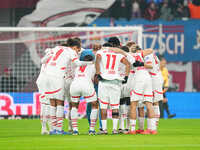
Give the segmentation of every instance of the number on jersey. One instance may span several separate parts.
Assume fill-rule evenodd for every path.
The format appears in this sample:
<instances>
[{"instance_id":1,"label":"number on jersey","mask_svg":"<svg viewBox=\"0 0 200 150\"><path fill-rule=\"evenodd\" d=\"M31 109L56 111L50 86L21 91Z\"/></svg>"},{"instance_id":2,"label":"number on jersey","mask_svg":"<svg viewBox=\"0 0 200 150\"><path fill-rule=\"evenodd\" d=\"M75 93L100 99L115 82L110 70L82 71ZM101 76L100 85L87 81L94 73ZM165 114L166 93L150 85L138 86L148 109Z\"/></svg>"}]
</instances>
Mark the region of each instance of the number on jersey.
<instances>
[{"instance_id":1,"label":"number on jersey","mask_svg":"<svg viewBox=\"0 0 200 150\"><path fill-rule=\"evenodd\" d=\"M107 57L106 68L107 69L109 69L114 70L116 61L116 55L112 54L111 56L111 54L107 54L106 57ZM111 59L112 59L112 60L111 61ZM110 64L110 62L111 62L111 63Z\"/></svg>"},{"instance_id":2,"label":"number on jersey","mask_svg":"<svg viewBox=\"0 0 200 150\"><path fill-rule=\"evenodd\" d=\"M85 71L86 67L87 66L80 66L79 71L81 71L83 73Z\"/></svg>"}]
</instances>

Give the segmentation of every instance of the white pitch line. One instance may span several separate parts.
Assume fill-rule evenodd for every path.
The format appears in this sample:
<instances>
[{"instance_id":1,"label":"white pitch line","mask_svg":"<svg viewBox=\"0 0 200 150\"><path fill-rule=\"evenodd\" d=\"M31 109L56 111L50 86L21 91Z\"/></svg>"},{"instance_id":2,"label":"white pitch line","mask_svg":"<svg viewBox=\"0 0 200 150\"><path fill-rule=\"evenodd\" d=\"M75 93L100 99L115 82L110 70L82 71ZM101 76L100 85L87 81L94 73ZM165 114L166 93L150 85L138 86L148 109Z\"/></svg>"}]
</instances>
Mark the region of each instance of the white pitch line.
<instances>
[{"instance_id":1,"label":"white pitch line","mask_svg":"<svg viewBox=\"0 0 200 150\"><path fill-rule=\"evenodd\" d=\"M116 146L110 145L102 145L92 147L94 148L165 148L163 147L167 148L174 147L180 148L178 147L185 147L189 148L200 147L200 144L160 144L156 145L152 144L138 145L132 145L134 144L130 145L121 146L114 145ZM59 146L55 145L57 146L43 145L39 145L41 146L35 146L34 149L39 148L57 149L62 149L66 147L62 146ZM67 145L67 148L74 148L85 149L90 147L86 145L76 146ZM16 149L16 147L6 147L6 149ZM20 149L26 149L29 147L23 147Z\"/></svg>"}]
</instances>

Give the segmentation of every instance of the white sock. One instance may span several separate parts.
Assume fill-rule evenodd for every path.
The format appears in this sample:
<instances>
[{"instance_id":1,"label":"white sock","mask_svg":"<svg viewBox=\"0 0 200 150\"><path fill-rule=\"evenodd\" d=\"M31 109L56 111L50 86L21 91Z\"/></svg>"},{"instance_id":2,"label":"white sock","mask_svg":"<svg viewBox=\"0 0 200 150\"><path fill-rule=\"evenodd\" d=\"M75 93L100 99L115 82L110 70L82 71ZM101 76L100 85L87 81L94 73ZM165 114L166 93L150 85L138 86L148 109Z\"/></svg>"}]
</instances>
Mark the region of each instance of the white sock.
<instances>
[{"instance_id":1,"label":"white sock","mask_svg":"<svg viewBox=\"0 0 200 150\"><path fill-rule=\"evenodd\" d=\"M145 118L143 117L138 117L138 122L139 120L138 124L139 122L139 130L144 130L144 124Z\"/></svg>"},{"instance_id":2,"label":"white sock","mask_svg":"<svg viewBox=\"0 0 200 150\"><path fill-rule=\"evenodd\" d=\"M154 111L155 115L156 125L156 129L157 129L160 117L160 111L159 106L155 105L157 106L153 106Z\"/></svg>"},{"instance_id":3,"label":"white sock","mask_svg":"<svg viewBox=\"0 0 200 150\"><path fill-rule=\"evenodd\" d=\"M131 129L129 130L134 131L135 131L136 121L137 120L130 119L130 125Z\"/></svg>"},{"instance_id":4,"label":"white sock","mask_svg":"<svg viewBox=\"0 0 200 150\"><path fill-rule=\"evenodd\" d=\"M47 104L46 103L45 108L46 121L47 123L50 131L51 131L51 127L50 116L50 106L51 105Z\"/></svg>"},{"instance_id":5,"label":"white sock","mask_svg":"<svg viewBox=\"0 0 200 150\"><path fill-rule=\"evenodd\" d=\"M156 122L155 118L148 118L147 121L147 129L154 130L156 130L156 123L154 122Z\"/></svg>"},{"instance_id":6,"label":"white sock","mask_svg":"<svg viewBox=\"0 0 200 150\"><path fill-rule=\"evenodd\" d=\"M151 121L152 126L151 124L151 130L155 130L153 131L157 130L156 122L156 118L152 118Z\"/></svg>"},{"instance_id":7,"label":"white sock","mask_svg":"<svg viewBox=\"0 0 200 150\"><path fill-rule=\"evenodd\" d=\"M68 131L71 131L72 130L72 126L71 115L71 110L69 110L68 123Z\"/></svg>"},{"instance_id":8,"label":"white sock","mask_svg":"<svg viewBox=\"0 0 200 150\"><path fill-rule=\"evenodd\" d=\"M129 129L130 127L130 105L126 105L127 114L126 112L127 115L126 116L126 129Z\"/></svg>"},{"instance_id":9,"label":"white sock","mask_svg":"<svg viewBox=\"0 0 200 150\"><path fill-rule=\"evenodd\" d=\"M42 129L46 129L46 122L45 109L45 104L41 104L41 108L40 117Z\"/></svg>"},{"instance_id":10,"label":"white sock","mask_svg":"<svg viewBox=\"0 0 200 150\"><path fill-rule=\"evenodd\" d=\"M52 129L50 117L50 105L48 104L44 107L47 107L45 109L47 122L48 126L50 131L52 131Z\"/></svg>"},{"instance_id":11,"label":"white sock","mask_svg":"<svg viewBox=\"0 0 200 150\"><path fill-rule=\"evenodd\" d=\"M101 120L102 124L102 128L103 130L107 130L107 120Z\"/></svg>"},{"instance_id":12,"label":"white sock","mask_svg":"<svg viewBox=\"0 0 200 150\"><path fill-rule=\"evenodd\" d=\"M57 121L56 118L56 107L52 106L50 106L50 117L52 130L50 131L56 130Z\"/></svg>"},{"instance_id":13,"label":"white sock","mask_svg":"<svg viewBox=\"0 0 200 150\"><path fill-rule=\"evenodd\" d=\"M126 112L126 105L120 105L120 110L119 108L120 113L119 126L120 129L124 130L125 126L124 121L126 118L127 117Z\"/></svg>"},{"instance_id":14,"label":"white sock","mask_svg":"<svg viewBox=\"0 0 200 150\"><path fill-rule=\"evenodd\" d=\"M149 129L153 128L151 126L151 119L149 118L147 118L147 129L151 130Z\"/></svg>"},{"instance_id":15,"label":"white sock","mask_svg":"<svg viewBox=\"0 0 200 150\"><path fill-rule=\"evenodd\" d=\"M119 119L114 118L112 119L113 121L113 130L117 130L118 122Z\"/></svg>"},{"instance_id":16,"label":"white sock","mask_svg":"<svg viewBox=\"0 0 200 150\"><path fill-rule=\"evenodd\" d=\"M91 110L90 119L90 130L95 130L96 121L97 119L98 109L93 109Z\"/></svg>"},{"instance_id":17,"label":"white sock","mask_svg":"<svg viewBox=\"0 0 200 150\"><path fill-rule=\"evenodd\" d=\"M73 131L78 131L78 125L77 121L78 119L78 112L77 108L73 107L72 107L71 111L71 115L72 127Z\"/></svg>"},{"instance_id":18,"label":"white sock","mask_svg":"<svg viewBox=\"0 0 200 150\"><path fill-rule=\"evenodd\" d=\"M57 125L57 129L58 131L62 131L63 127L64 111L64 106L59 105L58 104L56 113Z\"/></svg>"}]
</instances>

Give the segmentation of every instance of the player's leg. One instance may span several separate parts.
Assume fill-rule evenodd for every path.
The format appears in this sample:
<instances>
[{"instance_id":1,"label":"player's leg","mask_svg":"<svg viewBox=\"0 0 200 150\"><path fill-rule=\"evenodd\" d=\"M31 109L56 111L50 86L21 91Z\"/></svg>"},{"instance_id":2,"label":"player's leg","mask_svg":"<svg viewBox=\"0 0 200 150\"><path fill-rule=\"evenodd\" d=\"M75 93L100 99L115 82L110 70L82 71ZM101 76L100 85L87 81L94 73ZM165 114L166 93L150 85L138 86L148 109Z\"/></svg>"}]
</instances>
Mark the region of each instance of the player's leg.
<instances>
[{"instance_id":1,"label":"player's leg","mask_svg":"<svg viewBox=\"0 0 200 150\"><path fill-rule=\"evenodd\" d=\"M153 104L154 114L155 112L156 127L156 131L157 129L160 117L160 115L159 102L163 100L162 86L159 87L161 88L156 88L155 86L154 91Z\"/></svg>"},{"instance_id":2,"label":"player's leg","mask_svg":"<svg viewBox=\"0 0 200 150\"><path fill-rule=\"evenodd\" d=\"M57 105L56 108L56 114L57 126L56 124L57 129L57 133L62 134L64 133L63 128L64 113L64 101L62 100L56 100Z\"/></svg>"},{"instance_id":3,"label":"player's leg","mask_svg":"<svg viewBox=\"0 0 200 150\"><path fill-rule=\"evenodd\" d=\"M45 113L45 105L46 104L42 103L41 103L40 107L41 105L40 119L42 128L41 129L41 134L43 135L44 134L48 134L46 123L47 123Z\"/></svg>"},{"instance_id":4,"label":"player's leg","mask_svg":"<svg viewBox=\"0 0 200 150\"><path fill-rule=\"evenodd\" d=\"M169 99L165 98L165 102L163 102L163 106L164 110L166 110L168 117L168 118L172 118L176 116L175 112L174 114L171 114L169 109L168 100Z\"/></svg>"},{"instance_id":5,"label":"player's leg","mask_svg":"<svg viewBox=\"0 0 200 150\"><path fill-rule=\"evenodd\" d=\"M138 100L134 100L134 102L132 99L130 107L130 129L129 134L136 134L136 128L135 130L136 123L137 114L136 116L137 112L137 110L136 112Z\"/></svg>"},{"instance_id":6,"label":"player's leg","mask_svg":"<svg viewBox=\"0 0 200 150\"><path fill-rule=\"evenodd\" d=\"M40 114L41 128L42 126L41 131L42 136L44 134L48 134L47 126L47 122L45 110L45 94L44 93L40 95L40 104L41 108L40 111L41 109Z\"/></svg>"},{"instance_id":7,"label":"player's leg","mask_svg":"<svg viewBox=\"0 0 200 150\"><path fill-rule=\"evenodd\" d=\"M107 134L107 110L108 104L101 102L100 105L101 110L100 108L101 112L101 116L102 128L102 132L106 134Z\"/></svg>"},{"instance_id":8,"label":"player's leg","mask_svg":"<svg viewBox=\"0 0 200 150\"><path fill-rule=\"evenodd\" d=\"M102 126L101 117L100 104L98 104L98 108L99 108L98 112L99 116L98 114L99 120L99 129L102 130ZM94 84L94 88L97 95L98 97L98 84Z\"/></svg>"},{"instance_id":9,"label":"player's leg","mask_svg":"<svg viewBox=\"0 0 200 150\"><path fill-rule=\"evenodd\" d=\"M113 129L112 134L118 134L118 129L117 131L118 126L119 116L119 106L120 102L121 88L121 83L120 81L116 81L116 83L110 83L110 88L112 85L112 87L109 92L110 105L112 110L112 115L113 125Z\"/></svg>"},{"instance_id":10,"label":"player's leg","mask_svg":"<svg viewBox=\"0 0 200 150\"><path fill-rule=\"evenodd\" d=\"M126 135L129 131L130 125L130 98L131 97L127 98L126 105L126 117L127 115L126 120L126 128L124 132Z\"/></svg>"},{"instance_id":11,"label":"player's leg","mask_svg":"<svg viewBox=\"0 0 200 150\"><path fill-rule=\"evenodd\" d=\"M142 134L156 134L157 133L156 130L156 123L154 111L152 102L147 101L145 102L147 110L147 116L148 114L147 119L147 130L141 133Z\"/></svg>"},{"instance_id":12,"label":"player's leg","mask_svg":"<svg viewBox=\"0 0 200 150\"><path fill-rule=\"evenodd\" d=\"M89 126L91 122L90 117L92 109L92 107L91 103L87 103L86 114L88 120Z\"/></svg>"},{"instance_id":13,"label":"player's leg","mask_svg":"<svg viewBox=\"0 0 200 150\"><path fill-rule=\"evenodd\" d=\"M46 100L49 102L46 103L45 108L45 112L48 126L50 132L52 129L51 128L50 115L50 103L49 99Z\"/></svg>"},{"instance_id":14,"label":"player's leg","mask_svg":"<svg viewBox=\"0 0 200 150\"><path fill-rule=\"evenodd\" d=\"M151 100L147 100L146 98L145 103L147 110L147 130L146 130L140 134L157 134L156 127L156 122L155 115L153 107L153 102L152 104ZM149 99L151 99L150 96Z\"/></svg>"},{"instance_id":15,"label":"player's leg","mask_svg":"<svg viewBox=\"0 0 200 150\"><path fill-rule=\"evenodd\" d=\"M48 98L46 97L48 96L45 96L44 101L44 123L46 127L46 133L50 134L49 133L49 130L51 130L50 115L50 103Z\"/></svg>"},{"instance_id":16,"label":"player's leg","mask_svg":"<svg viewBox=\"0 0 200 150\"><path fill-rule=\"evenodd\" d=\"M163 101L159 101L159 106L160 114L160 118L164 118L164 112L163 105ZM164 97L164 94L163 95Z\"/></svg>"},{"instance_id":17,"label":"player's leg","mask_svg":"<svg viewBox=\"0 0 200 150\"><path fill-rule=\"evenodd\" d=\"M66 79L65 80L65 100L67 100L69 105L69 108L68 112L69 110L68 117L68 132L72 132L72 128L71 113L72 106L71 102L70 87L70 86L72 82L72 78L68 78Z\"/></svg>"},{"instance_id":18,"label":"player's leg","mask_svg":"<svg viewBox=\"0 0 200 150\"><path fill-rule=\"evenodd\" d=\"M68 122L68 132L72 132L73 131L72 128L72 123L71 116L72 104L73 103L69 102L69 109Z\"/></svg>"},{"instance_id":19,"label":"player's leg","mask_svg":"<svg viewBox=\"0 0 200 150\"><path fill-rule=\"evenodd\" d=\"M91 107L90 120L89 129L89 133L90 135L94 135L95 133L95 128L97 119L98 111L98 107L97 96L95 91L94 86L92 82L88 82L86 81L82 84L84 85L81 91L83 92L81 92L82 94L80 95L83 95L87 103L90 103Z\"/></svg>"},{"instance_id":20,"label":"player's leg","mask_svg":"<svg viewBox=\"0 0 200 150\"><path fill-rule=\"evenodd\" d=\"M162 75L160 74L156 75L158 76L154 76L153 75L152 80L153 96L154 94L153 101L153 107L155 115L156 125L156 131L157 129L160 117L160 113L159 104L160 101L163 101L163 91L162 87L163 83Z\"/></svg>"},{"instance_id":21,"label":"player's leg","mask_svg":"<svg viewBox=\"0 0 200 150\"><path fill-rule=\"evenodd\" d=\"M72 96L72 104L71 102L72 106L71 113L72 127L73 133L71 134L76 135L78 135L79 134L78 129L78 102L80 99L80 95L79 98L73 98Z\"/></svg>"},{"instance_id":22,"label":"player's leg","mask_svg":"<svg viewBox=\"0 0 200 150\"><path fill-rule=\"evenodd\" d=\"M144 131L145 116L144 105L143 103L139 103L138 106L138 123L139 129L135 132L140 133Z\"/></svg>"},{"instance_id":23,"label":"player's leg","mask_svg":"<svg viewBox=\"0 0 200 150\"><path fill-rule=\"evenodd\" d=\"M125 98L121 98L120 101L119 114L120 114L119 117L119 131L118 129L119 133L123 133L124 129L125 129L125 125L124 122L126 118L126 106L125 101L126 99Z\"/></svg>"},{"instance_id":24,"label":"player's leg","mask_svg":"<svg viewBox=\"0 0 200 150\"><path fill-rule=\"evenodd\" d=\"M126 107L125 102L124 95L124 91L123 93L124 89L124 84L122 84L121 87L120 104L119 109L119 127L118 131L119 133L123 133L124 127L124 107Z\"/></svg>"},{"instance_id":25,"label":"player's leg","mask_svg":"<svg viewBox=\"0 0 200 150\"><path fill-rule=\"evenodd\" d=\"M62 126L64 110L64 105L62 104L64 100L64 79L62 78L56 78L48 75L47 80L48 81L46 86L47 88L47 92L45 92L45 93L50 100L50 116L52 131L50 131L50 134L57 134L57 122L59 119L58 131L60 131L60 125Z\"/></svg>"},{"instance_id":26,"label":"player's leg","mask_svg":"<svg viewBox=\"0 0 200 150\"><path fill-rule=\"evenodd\" d=\"M145 79L144 94L144 100L147 110L147 130L146 130L140 134L157 134L156 129L156 124L155 115L153 107L153 97L152 82L152 78L150 76L146 76Z\"/></svg>"},{"instance_id":27,"label":"player's leg","mask_svg":"<svg viewBox=\"0 0 200 150\"><path fill-rule=\"evenodd\" d=\"M40 98L41 114L40 112L41 126L42 126L41 130L41 134L49 134L47 127L47 116L48 114L46 112L46 102L47 96L45 95L46 85L45 87L46 82L44 78L44 75L40 74L40 76L38 78L37 83L36 81L39 90L39 94L40 92L41 94L39 98Z\"/></svg>"},{"instance_id":28,"label":"player's leg","mask_svg":"<svg viewBox=\"0 0 200 150\"><path fill-rule=\"evenodd\" d=\"M70 117L71 115L72 127L73 133L71 134L76 135L78 135L79 134L78 129L78 102L80 101L81 93L81 84L82 86L81 82L82 84L81 80L80 83L77 79L75 82L74 80L71 84L70 88L71 102L72 110L71 108L71 113Z\"/></svg>"},{"instance_id":29,"label":"player's leg","mask_svg":"<svg viewBox=\"0 0 200 150\"><path fill-rule=\"evenodd\" d=\"M136 126L137 110L137 106L139 101L143 101L143 95L144 85L145 81L143 80L138 80L141 78L137 77L135 80L134 85L135 83L135 85L132 91L131 92L131 98L130 113L130 128L131 128L129 133L132 134L136 134L135 126Z\"/></svg>"},{"instance_id":30,"label":"player's leg","mask_svg":"<svg viewBox=\"0 0 200 150\"><path fill-rule=\"evenodd\" d=\"M102 130L99 130L101 131L97 134L107 134L107 110L109 102L108 99L107 92L108 92L106 87L105 82L104 84L101 80L99 83L98 90L98 99L100 106L101 116Z\"/></svg>"},{"instance_id":31,"label":"player's leg","mask_svg":"<svg viewBox=\"0 0 200 150\"><path fill-rule=\"evenodd\" d=\"M56 105L57 107L56 103L56 99L50 99L50 117L51 127L50 134L53 135L51 134L56 134L56 130L57 128L56 125L57 127L56 113Z\"/></svg>"},{"instance_id":32,"label":"player's leg","mask_svg":"<svg viewBox=\"0 0 200 150\"><path fill-rule=\"evenodd\" d=\"M155 113L156 127L156 131L159 123L160 115L159 102L154 102L153 105L154 113Z\"/></svg>"},{"instance_id":33,"label":"player's leg","mask_svg":"<svg viewBox=\"0 0 200 150\"><path fill-rule=\"evenodd\" d=\"M111 105L112 109L112 115L113 125L113 129L112 134L118 134L117 128L119 119L119 104L118 106L116 105Z\"/></svg>"},{"instance_id":34,"label":"player's leg","mask_svg":"<svg viewBox=\"0 0 200 150\"><path fill-rule=\"evenodd\" d=\"M92 107L90 117L91 122L90 123L90 129L89 134L95 134L95 128L97 119L98 111L98 102L96 101L92 101L94 102L91 102Z\"/></svg>"}]
</instances>

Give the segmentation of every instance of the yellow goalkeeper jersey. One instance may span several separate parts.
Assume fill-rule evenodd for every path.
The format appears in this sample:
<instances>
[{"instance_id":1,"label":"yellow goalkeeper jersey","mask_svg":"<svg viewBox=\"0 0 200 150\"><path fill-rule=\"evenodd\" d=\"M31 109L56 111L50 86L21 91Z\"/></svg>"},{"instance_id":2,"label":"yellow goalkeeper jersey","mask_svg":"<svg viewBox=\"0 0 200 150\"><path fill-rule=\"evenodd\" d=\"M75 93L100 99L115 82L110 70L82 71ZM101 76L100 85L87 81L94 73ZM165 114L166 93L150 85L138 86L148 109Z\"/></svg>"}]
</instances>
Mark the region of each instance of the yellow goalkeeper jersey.
<instances>
[{"instance_id":1,"label":"yellow goalkeeper jersey","mask_svg":"<svg viewBox=\"0 0 200 150\"><path fill-rule=\"evenodd\" d=\"M168 69L165 67L161 69L162 74L164 82L163 86L165 87L169 87L169 80Z\"/></svg>"}]
</instances>

